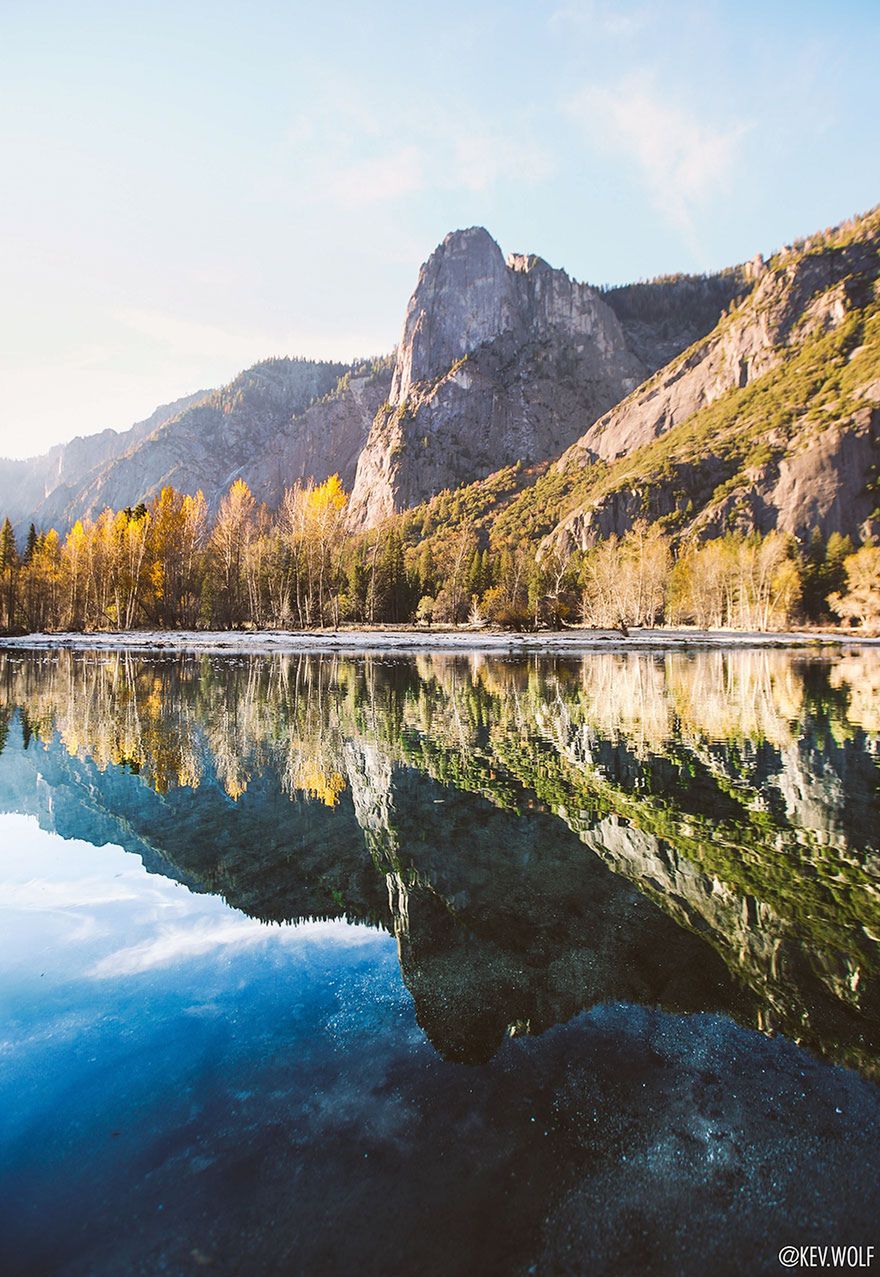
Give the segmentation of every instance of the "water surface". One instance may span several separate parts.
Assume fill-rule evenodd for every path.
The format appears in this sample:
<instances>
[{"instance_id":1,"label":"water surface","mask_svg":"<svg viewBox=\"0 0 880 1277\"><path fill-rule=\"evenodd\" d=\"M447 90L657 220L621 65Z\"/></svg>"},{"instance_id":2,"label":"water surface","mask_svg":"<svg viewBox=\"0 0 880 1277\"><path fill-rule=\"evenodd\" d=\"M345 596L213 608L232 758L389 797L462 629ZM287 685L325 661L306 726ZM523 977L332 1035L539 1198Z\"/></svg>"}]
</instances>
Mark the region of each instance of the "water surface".
<instances>
[{"instance_id":1,"label":"water surface","mask_svg":"<svg viewBox=\"0 0 880 1277\"><path fill-rule=\"evenodd\" d=\"M880 1207L880 653L854 651L833 657L767 650L548 658L283 656L224 658L62 652L0 655L0 1262L8 1273L481 1273L776 1272L782 1244L875 1244Z\"/></svg>"}]
</instances>

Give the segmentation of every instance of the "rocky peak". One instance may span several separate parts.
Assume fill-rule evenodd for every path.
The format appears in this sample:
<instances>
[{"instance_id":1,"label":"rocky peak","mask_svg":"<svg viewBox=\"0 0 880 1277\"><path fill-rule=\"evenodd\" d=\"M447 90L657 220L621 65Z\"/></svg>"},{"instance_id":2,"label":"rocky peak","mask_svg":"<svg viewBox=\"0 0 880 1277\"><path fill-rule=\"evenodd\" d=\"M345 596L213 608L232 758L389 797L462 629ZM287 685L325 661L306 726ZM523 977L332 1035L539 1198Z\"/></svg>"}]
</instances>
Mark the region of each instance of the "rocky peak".
<instances>
[{"instance_id":1,"label":"rocky peak","mask_svg":"<svg viewBox=\"0 0 880 1277\"><path fill-rule=\"evenodd\" d=\"M456 360L510 327L515 311L515 295L509 271L499 246L483 227L473 227L449 233L421 269L417 285L408 305L391 392L391 404L400 404L405 401L413 383L431 379L447 371Z\"/></svg>"},{"instance_id":2,"label":"rocky peak","mask_svg":"<svg viewBox=\"0 0 880 1277\"><path fill-rule=\"evenodd\" d=\"M625 348L625 338L615 315L591 286L579 283L534 254L510 253L506 259L494 239L481 226L449 233L421 269L418 284L408 305L389 402L395 407L405 403L414 385L444 376L456 361L509 332L517 347L560 331L567 337L593 339L602 351Z\"/></svg>"},{"instance_id":3,"label":"rocky peak","mask_svg":"<svg viewBox=\"0 0 880 1277\"><path fill-rule=\"evenodd\" d=\"M525 274L534 271L549 271L553 269L542 257L532 254L509 253L505 262L509 269L515 272Z\"/></svg>"},{"instance_id":4,"label":"rocky peak","mask_svg":"<svg viewBox=\"0 0 880 1277\"><path fill-rule=\"evenodd\" d=\"M366 527L437 492L483 476L500 467L519 461L529 464L559 453L590 422L642 380L648 369L631 350L618 317L594 288L577 282L535 255L513 254L505 260L498 245L483 228L472 228L449 234L424 265L408 307L388 404L376 417L359 461L350 509L352 527Z\"/></svg>"}]
</instances>

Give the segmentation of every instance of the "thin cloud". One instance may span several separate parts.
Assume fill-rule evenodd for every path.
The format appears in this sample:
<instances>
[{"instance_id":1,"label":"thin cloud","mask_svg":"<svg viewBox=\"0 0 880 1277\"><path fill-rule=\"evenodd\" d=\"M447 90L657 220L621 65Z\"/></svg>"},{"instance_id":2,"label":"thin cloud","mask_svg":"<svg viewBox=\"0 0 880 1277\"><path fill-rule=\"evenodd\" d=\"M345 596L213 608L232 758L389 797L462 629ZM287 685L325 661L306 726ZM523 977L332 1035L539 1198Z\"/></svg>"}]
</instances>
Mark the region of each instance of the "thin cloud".
<instances>
[{"instance_id":1,"label":"thin cloud","mask_svg":"<svg viewBox=\"0 0 880 1277\"><path fill-rule=\"evenodd\" d=\"M522 185L540 182L552 173L553 163L546 149L525 138L462 124L462 128L448 130L453 139L429 136L424 144L393 147L383 154L347 162L342 159L311 182L311 199L318 201L328 201L346 208L355 209L386 202L395 202L408 196L429 191L465 191L469 193L486 193L505 180L513 180Z\"/></svg>"},{"instance_id":2,"label":"thin cloud","mask_svg":"<svg viewBox=\"0 0 880 1277\"><path fill-rule=\"evenodd\" d=\"M514 180L521 184L537 184L552 175L554 166L552 158L547 150L526 138L510 137L488 131L480 132L462 132L455 144L455 150L449 168L448 185L453 188L463 188L472 192L485 192L504 180Z\"/></svg>"},{"instance_id":3,"label":"thin cloud","mask_svg":"<svg viewBox=\"0 0 880 1277\"><path fill-rule=\"evenodd\" d=\"M21 883L3 883L0 909L41 913L93 908L137 899L137 893L130 884L110 882L96 878L70 881L56 881L45 879L34 879Z\"/></svg>"},{"instance_id":4,"label":"thin cloud","mask_svg":"<svg viewBox=\"0 0 880 1277\"><path fill-rule=\"evenodd\" d=\"M550 175L555 167L547 148L535 141L533 122L527 108L506 116L502 124L497 118L450 101L439 116L434 101L411 101L403 118L397 102L367 103L352 93L325 91L309 113L296 116L285 131L286 163L279 171L279 192L285 180L294 177L297 201L306 205L357 211L432 192L487 193L503 181L534 184Z\"/></svg>"},{"instance_id":5,"label":"thin cloud","mask_svg":"<svg viewBox=\"0 0 880 1277\"><path fill-rule=\"evenodd\" d=\"M638 5L627 8L618 4L604 3L600 0L570 0L553 11L549 19L551 28L573 28L582 34L600 33L615 38L630 38L646 26L650 18L650 11L646 6Z\"/></svg>"},{"instance_id":6,"label":"thin cloud","mask_svg":"<svg viewBox=\"0 0 880 1277\"><path fill-rule=\"evenodd\" d=\"M269 928L245 918L232 918L218 923L211 919L202 919L185 926L163 928L159 934L140 943L109 954L97 962L91 972L92 978L101 979L140 974L155 968L203 956L218 949L241 948L262 943L270 938Z\"/></svg>"},{"instance_id":7,"label":"thin cloud","mask_svg":"<svg viewBox=\"0 0 880 1277\"><path fill-rule=\"evenodd\" d=\"M394 201L425 188L424 163L421 151L414 144L396 148L386 153L360 160L335 168L325 179L323 194L342 204L356 207L387 201Z\"/></svg>"},{"instance_id":8,"label":"thin cloud","mask_svg":"<svg viewBox=\"0 0 880 1277\"><path fill-rule=\"evenodd\" d=\"M634 166L656 208L696 247L698 218L707 205L730 187L739 164L741 143L750 126L741 120L717 127L663 95L649 79L630 75L614 85L584 87L567 103L567 111L596 145L616 151Z\"/></svg>"}]
</instances>

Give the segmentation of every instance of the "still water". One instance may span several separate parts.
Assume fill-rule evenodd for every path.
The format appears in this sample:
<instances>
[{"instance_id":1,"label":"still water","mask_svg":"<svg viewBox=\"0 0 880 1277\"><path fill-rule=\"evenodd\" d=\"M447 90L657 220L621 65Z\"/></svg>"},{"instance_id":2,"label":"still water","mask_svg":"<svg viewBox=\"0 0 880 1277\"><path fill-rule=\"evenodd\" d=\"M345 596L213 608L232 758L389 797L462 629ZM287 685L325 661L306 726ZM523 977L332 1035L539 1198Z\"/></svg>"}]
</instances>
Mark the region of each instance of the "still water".
<instances>
[{"instance_id":1,"label":"still water","mask_svg":"<svg viewBox=\"0 0 880 1277\"><path fill-rule=\"evenodd\" d=\"M831 657L777 650L516 660L439 656L210 658L65 652L0 655L0 1270L5 1274L385 1274L778 1273L782 1245L880 1245L880 652L854 650Z\"/></svg>"}]
</instances>

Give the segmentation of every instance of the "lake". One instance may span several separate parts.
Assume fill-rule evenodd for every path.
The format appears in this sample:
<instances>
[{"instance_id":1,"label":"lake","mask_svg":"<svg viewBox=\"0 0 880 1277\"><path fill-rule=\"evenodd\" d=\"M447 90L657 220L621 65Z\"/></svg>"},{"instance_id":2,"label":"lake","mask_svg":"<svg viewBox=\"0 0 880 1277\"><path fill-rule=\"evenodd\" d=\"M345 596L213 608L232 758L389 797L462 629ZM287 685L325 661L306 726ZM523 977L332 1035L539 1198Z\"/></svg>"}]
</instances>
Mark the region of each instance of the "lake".
<instances>
[{"instance_id":1,"label":"lake","mask_svg":"<svg viewBox=\"0 0 880 1277\"><path fill-rule=\"evenodd\" d=\"M4 1274L482 1274L779 1273L782 1246L880 1244L880 652L854 648L830 654L777 649L512 658L454 655L136 656L126 652L20 651L0 655L0 1266Z\"/></svg>"}]
</instances>

